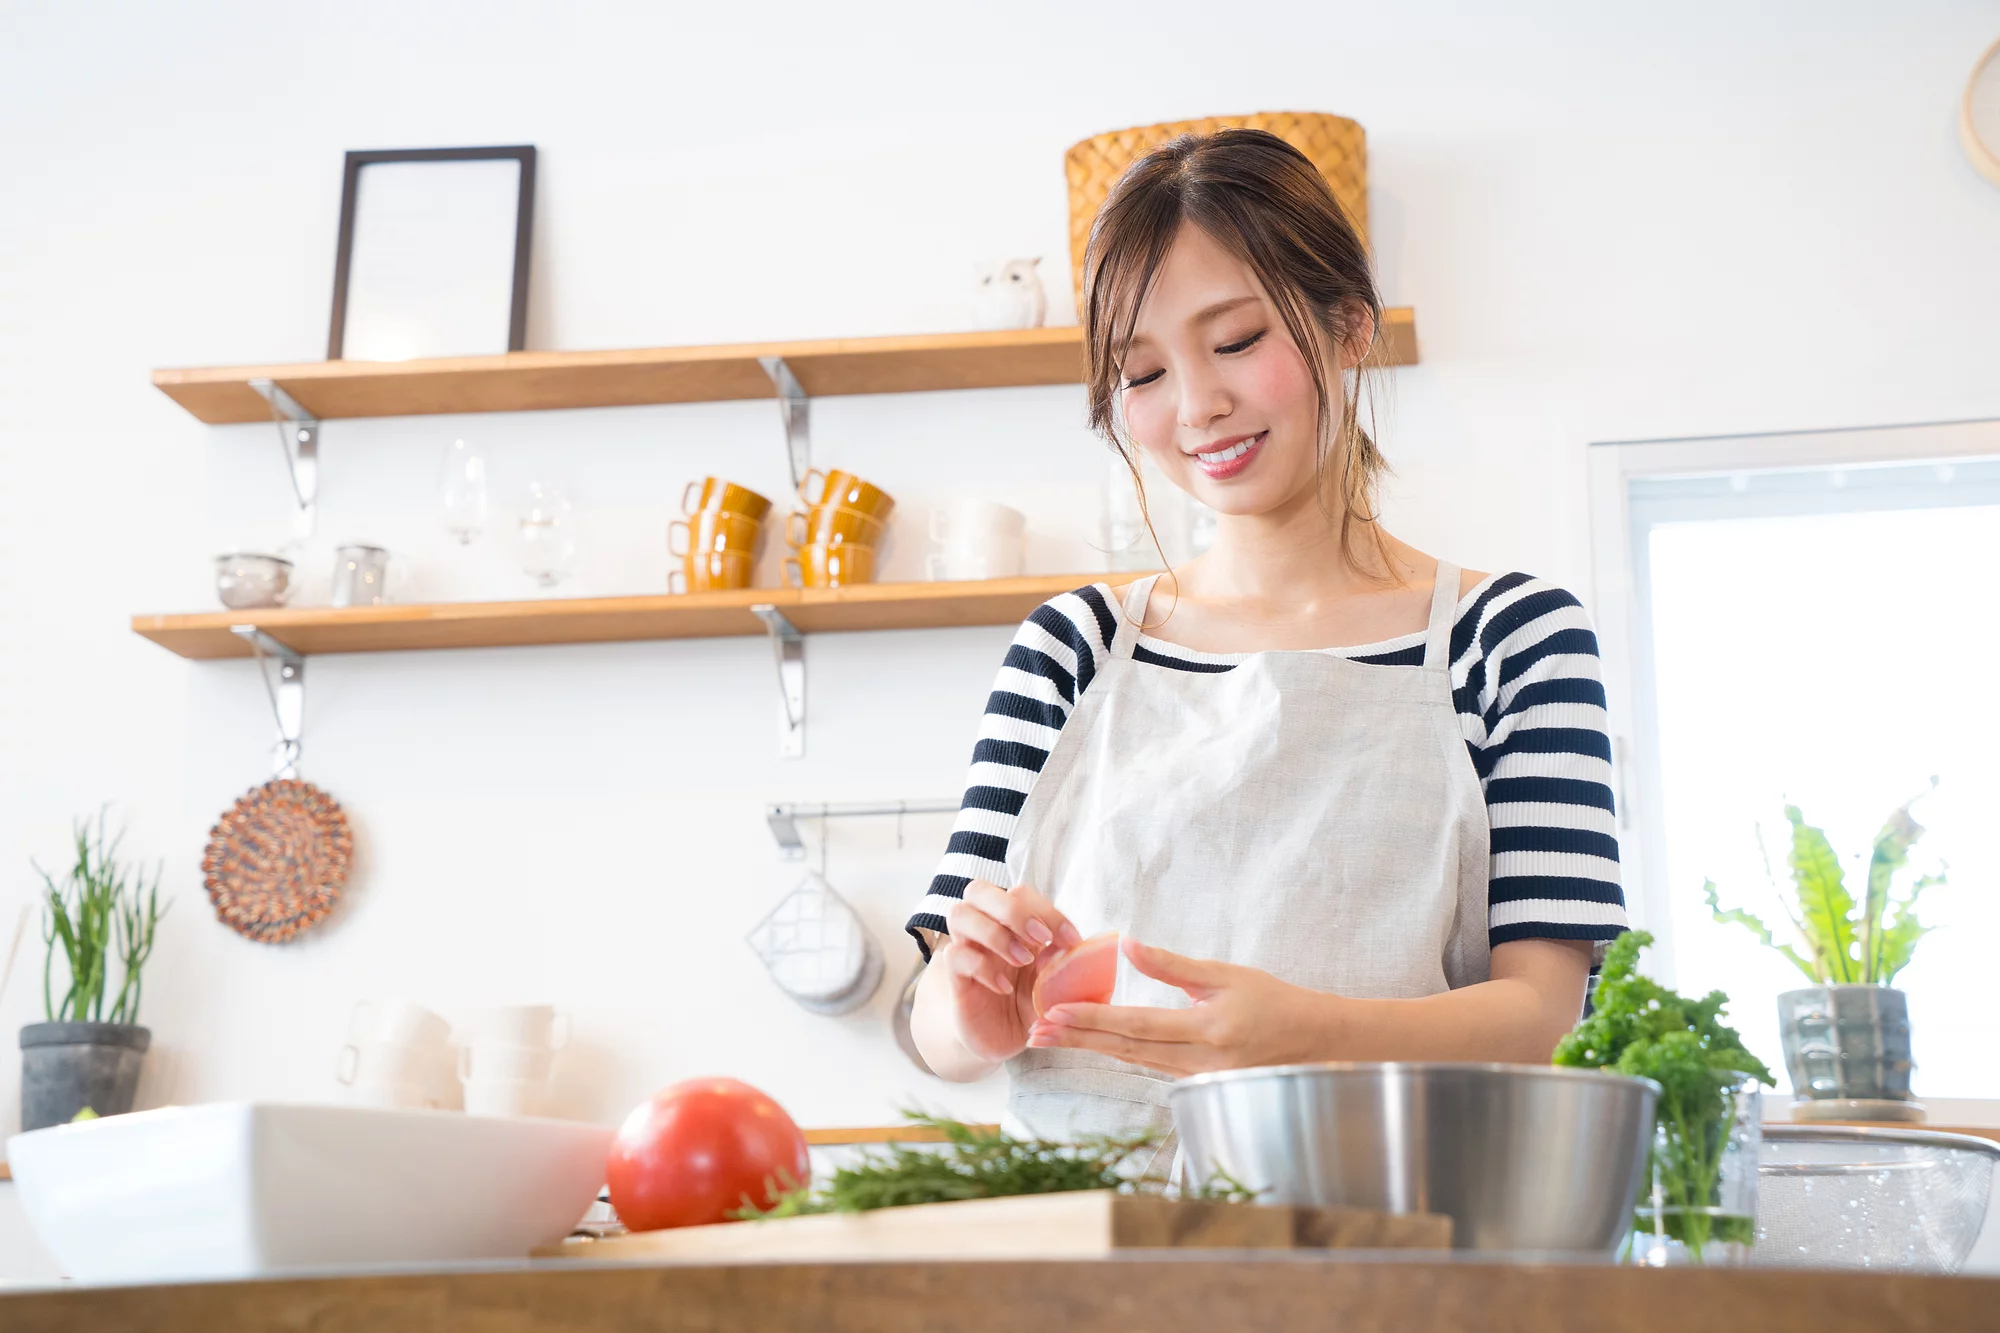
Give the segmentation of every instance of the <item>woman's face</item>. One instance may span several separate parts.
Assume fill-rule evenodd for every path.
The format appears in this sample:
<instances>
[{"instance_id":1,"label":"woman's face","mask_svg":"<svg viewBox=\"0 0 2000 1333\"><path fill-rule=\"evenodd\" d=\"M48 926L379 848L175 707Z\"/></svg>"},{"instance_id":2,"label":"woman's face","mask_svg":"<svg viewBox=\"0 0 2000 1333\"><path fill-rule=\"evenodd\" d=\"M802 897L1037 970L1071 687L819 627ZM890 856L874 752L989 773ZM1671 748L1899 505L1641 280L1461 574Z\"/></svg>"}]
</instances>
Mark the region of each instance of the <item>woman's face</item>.
<instances>
[{"instance_id":1,"label":"woman's face","mask_svg":"<svg viewBox=\"0 0 2000 1333\"><path fill-rule=\"evenodd\" d=\"M1309 366L1252 270L1198 227L1182 226L1139 311L1132 342L1124 360L1120 390L1127 431L1172 483L1221 513L1244 516L1268 513L1314 493L1317 475L1317 403ZM1329 380L1338 384L1336 368L1329 367Z\"/></svg>"}]
</instances>

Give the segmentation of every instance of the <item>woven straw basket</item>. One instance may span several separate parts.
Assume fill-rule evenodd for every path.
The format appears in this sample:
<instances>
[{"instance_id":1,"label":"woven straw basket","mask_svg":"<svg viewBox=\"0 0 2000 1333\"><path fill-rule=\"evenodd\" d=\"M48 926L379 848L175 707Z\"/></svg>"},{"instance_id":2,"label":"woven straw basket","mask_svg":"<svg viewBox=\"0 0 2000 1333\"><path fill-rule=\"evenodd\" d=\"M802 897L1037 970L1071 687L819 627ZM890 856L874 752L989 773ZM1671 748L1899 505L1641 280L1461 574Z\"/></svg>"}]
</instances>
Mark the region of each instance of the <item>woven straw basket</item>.
<instances>
[{"instance_id":1,"label":"woven straw basket","mask_svg":"<svg viewBox=\"0 0 2000 1333\"><path fill-rule=\"evenodd\" d=\"M1207 134L1230 127L1267 130L1300 150L1320 171L1365 242L1367 229L1366 156L1364 131L1356 121L1325 113L1269 112L1235 116L1219 116L1111 131L1077 143L1064 156L1070 203L1070 244L1075 289L1081 302L1084 258L1092 224L1112 188L1132 163L1154 148L1184 133Z\"/></svg>"}]
</instances>

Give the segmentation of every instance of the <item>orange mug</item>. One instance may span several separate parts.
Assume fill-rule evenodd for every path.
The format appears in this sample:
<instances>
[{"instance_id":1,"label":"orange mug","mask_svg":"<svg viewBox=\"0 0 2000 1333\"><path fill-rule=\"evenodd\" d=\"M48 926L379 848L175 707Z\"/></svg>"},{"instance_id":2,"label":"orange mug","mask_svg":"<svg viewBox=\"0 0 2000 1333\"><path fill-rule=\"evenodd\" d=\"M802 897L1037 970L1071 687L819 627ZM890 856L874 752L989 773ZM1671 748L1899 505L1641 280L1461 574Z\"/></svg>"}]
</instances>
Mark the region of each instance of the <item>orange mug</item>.
<instances>
[{"instance_id":1,"label":"orange mug","mask_svg":"<svg viewBox=\"0 0 2000 1333\"><path fill-rule=\"evenodd\" d=\"M724 551L688 556L681 567L669 570L668 589L671 594L750 588L755 561L749 552Z\"/></svg>"},{"instance_id":2,"label":"orange mug","mask_svg":"<svg viewBox=\"0 0 2000 1333\"><path fill-rule=\"evenodd\" d=\"M859 511L878 520L885 520L894 505L893 498L880 489L851 473L839 470L825 471L815 468L809 470L797 486L799 497L810 507L840 507ZM814 477L820 478L820 486L816 495L813 489Z\"/></svg>"},{"instance_id":3,"label":"orange mug","mask_svg":"<svg viewBox=\"0 0 2000 1333\"><path fill-rule=\"evenodd\" d=\"M820 506L807 511L793 511L786 516L785 537L787 544L795 548L815 544L830 546L855 545L879 546L885 529L883 522L859 510Z\"/></svg>"},{"instance_id":4,"label":"orange mug","mask_svg":"<svg viewBox=\"0 0 2000 1333\"><path fill-rule=\"evenodd\" d=\"M789 587L830 588L874 582L875 551L873 547L861 545L843 545L834 547L816 544L798 548L792 557L784 562L785 579Z\"/></svg>"},{"instance_id":5,"label":"orange mug","mask_svg":"<svg viewBox=\"0 0 2000 1333\"><path fill-rule=\"evenodd\" d=\"M753 555L763 528L758 520L743 514L722 510L702 510L684 520L672 520L668 526L668 549L671 556L684 557L694 554L722 552L740 552Z\"/></svg>"},{"instance_id":6,"label":"orange mug","mask_svg":"<svg viewBox=\"0 0 2000 1333\"><path fill-rule=\"evenodd\" d=\"M771 506L770 500L747 488L712 475L697 482L690 481L684 489L682 507L684 515L691 517L705 511L722 511L741 514L759 522L766 516Z\"/></svg>"}]
</instances>

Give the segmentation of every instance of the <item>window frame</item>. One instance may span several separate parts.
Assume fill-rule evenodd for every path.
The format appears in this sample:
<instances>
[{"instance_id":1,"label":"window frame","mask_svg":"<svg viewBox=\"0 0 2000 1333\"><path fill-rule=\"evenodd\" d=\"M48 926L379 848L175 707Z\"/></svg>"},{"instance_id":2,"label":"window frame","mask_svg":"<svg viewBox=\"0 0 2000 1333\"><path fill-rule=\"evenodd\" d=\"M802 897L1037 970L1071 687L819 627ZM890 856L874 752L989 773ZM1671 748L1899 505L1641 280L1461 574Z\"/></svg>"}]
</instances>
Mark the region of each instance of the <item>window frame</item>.
<instances>
[{"instance_id":1,"label":"window frame","mask_svg":"<svg viewBox=\"0 0 2000 1333\"><path fill-rule=\"evenodd\" d=\"M1631 924L1655 935L1648 968L1669 985L1678 983L1665 855L1665 823L1649 580L1642 545L1652 525L1633 521L1632 484L1639 480L1753 472L1911 464L1971 458L2000 458L2000 420L1973 420L1761 434L1594 442L1586 449L1594 604L1609 715L1622 876Z\"/></svg>"}]
</instances>

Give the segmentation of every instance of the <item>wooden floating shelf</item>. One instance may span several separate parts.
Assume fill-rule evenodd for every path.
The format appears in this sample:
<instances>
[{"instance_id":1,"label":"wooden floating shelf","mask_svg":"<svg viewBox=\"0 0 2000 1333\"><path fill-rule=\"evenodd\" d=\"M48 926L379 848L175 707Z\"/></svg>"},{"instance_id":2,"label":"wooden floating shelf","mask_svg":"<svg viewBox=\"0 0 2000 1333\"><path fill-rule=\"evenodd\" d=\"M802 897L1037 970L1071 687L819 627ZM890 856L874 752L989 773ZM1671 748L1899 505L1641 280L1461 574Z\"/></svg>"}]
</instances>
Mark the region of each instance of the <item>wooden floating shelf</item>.
<instances>
[{"instance_id":1,"label":"wooden floating shelf","mask_svg":"<svg viewBox=\"0 0 2000 1333\"><path fill-rule=\"evenodd\" d=\"M278 608L132 617L132 631L187 659L208 660L251 656L250 646L229 627L248 624L302 655L590 643L765 635L766 627L748 608L773 604L804 634L1016 624L1047 599L1100 579L1104 575L1074 574L977 581L867 584L836 589L765 588L694 594L333 608Z\"/></svg>"},{"instance_id":2,"label":"wooden floating shelf","mask_svg":"<svg viewBox=\"0 0 2000 1333\"><path fill-rule=\"evenodd\" d=\"M1070 326L1029 330L609 351L539 352L395 362L333 361L301 364L157 370L153 384L197 418L211 424L270 422L271 410L249 382L268 378L321 420L389 416L564 409L774 398L776 392L759 358L782 358L809 397L1081 383L1084 371L1082 330ZM1382 332L1388 365L1415 364L1418 359L1414 312L1408 308L1388 309Z\"/></svg>"}]
</instances>

